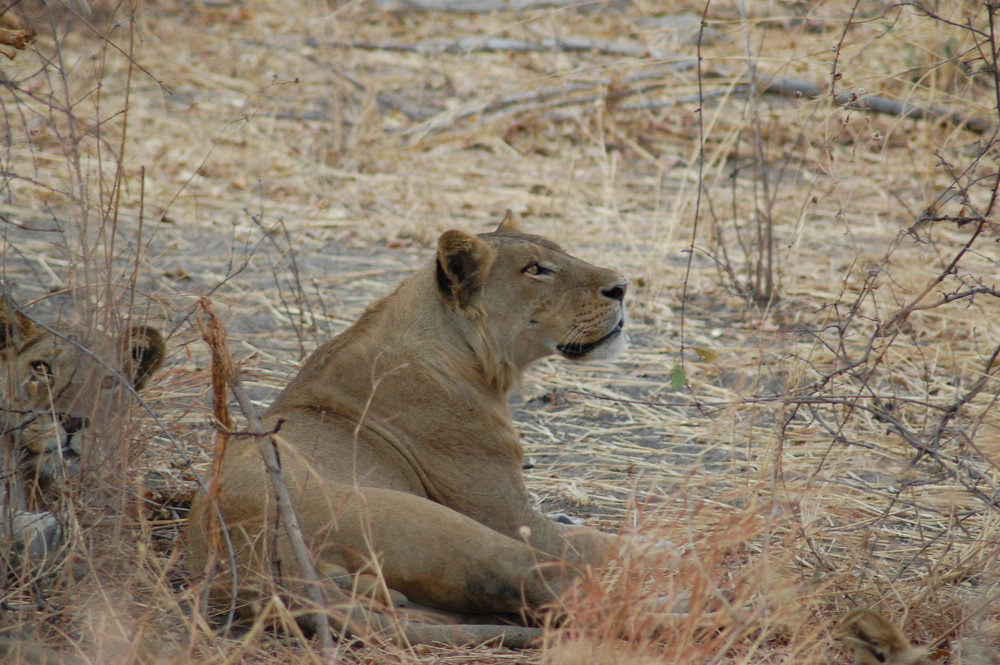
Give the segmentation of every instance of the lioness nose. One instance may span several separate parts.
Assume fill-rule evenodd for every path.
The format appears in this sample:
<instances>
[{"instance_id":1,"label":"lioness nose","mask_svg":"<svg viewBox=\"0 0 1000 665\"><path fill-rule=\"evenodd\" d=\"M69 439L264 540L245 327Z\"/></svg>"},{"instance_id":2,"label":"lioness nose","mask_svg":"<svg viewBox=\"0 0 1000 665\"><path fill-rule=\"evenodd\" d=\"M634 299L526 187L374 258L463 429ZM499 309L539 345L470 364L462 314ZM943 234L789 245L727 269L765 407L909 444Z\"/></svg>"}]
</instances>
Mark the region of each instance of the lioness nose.
<instances>
[{"instance_id":1,"label":"lioness nose","mask_svg":"<svg viewBox=\"0 0 1000 665\"><path fill-rule=\"evenodd\" d=\"M88 424L86 418L71 416L63 416L61 419L61 424L67 435L75 434L85 428Z\"/></svg>"},{"instance_id":2,"label":"lioness nose","mask_svg":"<svg viewBox=\"0 0 1000 665\"><path fill-rule=\"evenodd\" d=\"M627 282L624 281L610 288L601 291L604 296L617 301L621 301L623 300L627 290Z\"/></svg>"}]
</instances>

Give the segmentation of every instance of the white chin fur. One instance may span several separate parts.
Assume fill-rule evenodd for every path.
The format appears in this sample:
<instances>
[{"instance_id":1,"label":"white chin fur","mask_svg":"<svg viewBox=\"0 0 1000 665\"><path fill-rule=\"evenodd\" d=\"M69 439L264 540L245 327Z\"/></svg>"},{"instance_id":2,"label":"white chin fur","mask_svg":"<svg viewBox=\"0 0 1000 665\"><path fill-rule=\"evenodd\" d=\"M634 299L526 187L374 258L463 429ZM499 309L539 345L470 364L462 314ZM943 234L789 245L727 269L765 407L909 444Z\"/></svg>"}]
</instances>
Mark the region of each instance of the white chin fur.
<instances>
[{"instance_id":1,"label":"white chin fur","mask_svg":"<svg viewBox=\"0 0 1000 665\"><path fill-rule=\"evenodd\" d=\"M594 349L584 356L578 359L582 361L601 360L611 359L619 355L625 348L627 344L626 332L622 331L613 338L609 340L605 343Z\"/></svg>"}]
</instances>

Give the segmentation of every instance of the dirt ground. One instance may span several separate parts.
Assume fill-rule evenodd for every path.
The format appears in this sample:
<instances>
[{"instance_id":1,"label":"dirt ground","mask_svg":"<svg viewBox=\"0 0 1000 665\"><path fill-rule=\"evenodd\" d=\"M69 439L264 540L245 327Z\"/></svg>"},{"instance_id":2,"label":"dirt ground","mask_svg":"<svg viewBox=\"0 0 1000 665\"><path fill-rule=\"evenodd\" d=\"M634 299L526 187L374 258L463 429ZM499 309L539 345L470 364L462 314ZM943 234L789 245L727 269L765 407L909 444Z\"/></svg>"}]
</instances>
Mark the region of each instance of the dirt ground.
<instances>
[{"instance_id":1,"label":"dirt ground","mask_svg":"<svg viewBox=\"0 0 1000 665\"><path fill-rule=\"evenodd\" d=\"M110 328L131 317L160 327L168 335L169 360L136 409L135 475L146 477L158 508L126 529L139 576L109 575L106 594L64 588L57 606L33 615L3 613L0 624L99 662L319 663L315 648L287 635L253 629L218 638L219 622L194 620L180 553L187 500L210 463L213 434L207 351L196 324L195 303L208 297L230 334L230 348L253 399L264 407L316 345L345 328L370 302L431 258L438 234L450 227L485 233L513 208L528 228L629 277L630 348L616 361L581 366L554 359L539 363L512 402L530 462L525 477L540 509L673 545L654 580L630 568L574 605L577 619L556 630L536 652L340 645L344 662L743 663L849 662L832 625L855 607L875 607L945 663L1000 663L997 617L1000 295L996 221L996 71L986 10L977 3L938 3L931 8L864 2L659 3L655 0L482 13L388 10L370 2L143 2L130 6L81 1L47 9L23 3L13 10L39 37L13 60L4 60L0 278L8 294L40 321L71 318ZM636 619L683 588L703 599L722 587L735 597L724 628L708 633L694 619L666 635L652 633ZM885 99L933 110L921 118L872 110Z\"/></svg>"}]
</instances>

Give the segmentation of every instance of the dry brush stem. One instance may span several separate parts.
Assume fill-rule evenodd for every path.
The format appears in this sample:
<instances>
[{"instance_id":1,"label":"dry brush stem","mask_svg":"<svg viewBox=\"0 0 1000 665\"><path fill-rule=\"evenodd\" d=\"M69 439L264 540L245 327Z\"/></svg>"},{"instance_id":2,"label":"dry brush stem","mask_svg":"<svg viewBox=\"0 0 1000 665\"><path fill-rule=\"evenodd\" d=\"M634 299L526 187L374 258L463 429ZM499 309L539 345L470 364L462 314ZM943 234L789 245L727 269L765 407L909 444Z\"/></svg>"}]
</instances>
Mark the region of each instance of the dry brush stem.
<instances>
[{"instance_id":1,"label":"dry brush stem","mask_svg":"<svg viewBox=\"0 0 1000 665\"><path fill-rule=\"evenodd\" d=\"M951 181L911 226L900 232L877 267L871 270L849 312L828 328L837 336L832 340L819 333L815 334L837 361L834 368L821 374L819 379L788 399L789 404L806 407L836 441L846 441L842 428L853 413L862 413L886 424L887 431L896 435L915 451L911 465L927 456L985 505L983 510L996 511L1000 490L994 479L995 465L984 455L979 461L947 451L946 445L953 440L974 449L974 433L990 409L995 408L1000 370L1000 346L989 340L974 380L947 401L932 397L929 389L926 398L902 396L883 388L893 380L890 359L893 346L907 339L913 313L973 304L977 299L1000 300L1000 290L986 282L990 278L969 273L964 266L982 256L993 256L995 251L982 245L992 242L997 225L992 219L1000 198L1000 179L989 159L996 147L996 135L978 145L977 154L964 166L955 167L935 151L938 165ZM853 330L870 324L863 312L867 301L874 302L880 275L890 264L894 253L910 238L923 244L931 238L923 234L940 222L951 222L958 228L971 227L971 231L916 292L884 316L871 318L875 328L865 335L863 344L853 347L846 341ZM973 30L981 40L978 47L995 73L998 67L997 36ZM829 423L815 410L821 401L846 407L839 424ZM924 419L915 421L906 418L906 410L921 406L925 411ZM951 215L941 212L946 205L960 207L959 214ZM991 27L996 6L986 5ZM857 394L845 395L845 380ZM1000 86L995 78L993 84L1000 100Z\"/></svg>"},{"instance_id":2,"label":"dry brush stem","mask_svg":"<svg viewBox=\"0 0 1000 665\"><path fill-rule=\"evenodd\" d=\"M214 315L210 301L204 299L199 302L199 308L207 319L205 340L211 349L213 362L212 371L213 389L216 400L216 416L222 415L220 422L229 422L223 386L228 386L237 400L249 424L250 433L261 438L259 449L276 494L277 506L305 584L306 592L315 609L312 618L320 643L322 655L327 662L335 662L333 641L328 617L324 609L326 601L295 513L287 486L284 480L276 450L277 445L276 434L266 431L255 409L245 392L226 346L226 335L224 327ZM213 489L218 487L218 464L220 457L213 464ZM211 542L213 546L221 546L218 527ZM216 442L224 446L228 441L228 434Z\"/></svg>"},{"instance_id":3,"label":"dry brush stem","mask_svg":"<svg viewBox=\"0 0 1000 665\"><path fill-rule=\"evenodd\" d=\"M196 304L201 313L197 319L202 336L209 348L211 356L211 381L214 415L217 423L214 438L213 458L207 496L211 502L217 496L221 480L221 461L227 449L231 432L233 428L228 406L228 388L231 377L237 374L231 358L226 349L226 332L212 311L210 301L202 299ZM222 541L216 514L210 510L208 527L211 551L218 552L222 550Z\"/></svg>"}]
</instances>

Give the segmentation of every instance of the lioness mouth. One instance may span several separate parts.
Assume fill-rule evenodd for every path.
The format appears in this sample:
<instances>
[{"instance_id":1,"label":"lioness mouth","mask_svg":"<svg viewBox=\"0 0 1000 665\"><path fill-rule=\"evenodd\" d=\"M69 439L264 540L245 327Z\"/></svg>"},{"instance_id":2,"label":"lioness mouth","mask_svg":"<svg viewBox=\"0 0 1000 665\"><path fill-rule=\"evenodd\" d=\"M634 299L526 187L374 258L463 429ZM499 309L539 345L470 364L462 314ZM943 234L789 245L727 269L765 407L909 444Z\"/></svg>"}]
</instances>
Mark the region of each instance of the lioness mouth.
<instances>
[{"instance_id":1,"label":"lioness mouth","mask_svg":"<svg viewBox=\"0 0 1000 665\"><path fill-rule=\"evenodd\" d=\"M623 328L624 320L623 318L610 332L601 338L593 342L587 343L573 343L557 345L557 349L566 357L570 359L574 359L581 358L600 346L609 341L621 333Z\"/></svg>"}]
</instances>

